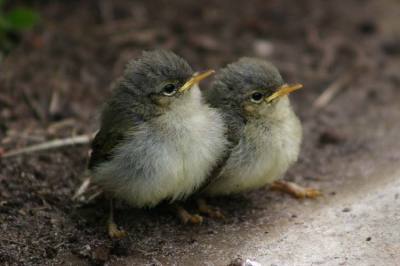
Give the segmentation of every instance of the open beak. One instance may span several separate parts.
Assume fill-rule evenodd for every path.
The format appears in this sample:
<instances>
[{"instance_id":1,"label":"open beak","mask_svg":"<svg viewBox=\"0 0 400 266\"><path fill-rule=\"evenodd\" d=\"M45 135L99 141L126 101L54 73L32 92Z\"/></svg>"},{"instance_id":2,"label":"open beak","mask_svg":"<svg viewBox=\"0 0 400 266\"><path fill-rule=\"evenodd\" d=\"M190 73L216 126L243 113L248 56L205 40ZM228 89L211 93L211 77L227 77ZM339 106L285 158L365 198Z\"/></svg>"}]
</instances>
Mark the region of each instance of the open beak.
<instances>
[{"instance_id":1,"label":"open beak","mask_svg":"<svg viewBox=\"0 0 400 266\"><path fill-rule=\"evenodd\" d=\"M272 95L265 99L267 103L268 103L277 98L279 98L278 99L287 94L291 92L299 89L302 88L302 85L298 84L285 84L278 88L277 92L273 93Z\"/></svg>"},{"instance_id":2,"label":"open beak","mask_svg":"<svg viewBox=\"0 0 400 266\"><path fill-rule=\"evenodd\" d=\"M181 93L187 89L191 87L195 84L200 82L202 80L210 76L216 72L214 70L210 70L203 73L195 72L192 76L178 91L180 93Z\"/></svg>"}]
</instances>

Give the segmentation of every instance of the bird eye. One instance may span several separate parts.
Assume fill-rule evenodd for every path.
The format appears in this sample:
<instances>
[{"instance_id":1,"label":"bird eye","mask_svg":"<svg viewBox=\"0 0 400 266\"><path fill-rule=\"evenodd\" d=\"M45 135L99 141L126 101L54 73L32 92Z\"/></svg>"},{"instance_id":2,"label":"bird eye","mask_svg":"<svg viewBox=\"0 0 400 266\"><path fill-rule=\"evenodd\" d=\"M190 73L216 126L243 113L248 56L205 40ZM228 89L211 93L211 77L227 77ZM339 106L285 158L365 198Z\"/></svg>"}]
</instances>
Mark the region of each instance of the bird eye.
<instances>
[{"instance_id":1,"label":"bird eye","mask_svg":"<svg viewBox=\"0 0 400 266\"><path fill-rule=\"evenodd\" d=\"M253 102L258 103L262 100L263 96L263 94L259 92L255 92L251 94L250 98Z\"/></svg>"},{"instance_id":2,"label":"bird eye","mask_svg":"<svg viewBox=\"0 0 400 266\"><path fill-rule=\"evenodd\" d=\"M164 86L163 91L164 95L169 96L173 95L176 91L176 86L173 84L168 84Z\"/></svg>"}]
</instances>

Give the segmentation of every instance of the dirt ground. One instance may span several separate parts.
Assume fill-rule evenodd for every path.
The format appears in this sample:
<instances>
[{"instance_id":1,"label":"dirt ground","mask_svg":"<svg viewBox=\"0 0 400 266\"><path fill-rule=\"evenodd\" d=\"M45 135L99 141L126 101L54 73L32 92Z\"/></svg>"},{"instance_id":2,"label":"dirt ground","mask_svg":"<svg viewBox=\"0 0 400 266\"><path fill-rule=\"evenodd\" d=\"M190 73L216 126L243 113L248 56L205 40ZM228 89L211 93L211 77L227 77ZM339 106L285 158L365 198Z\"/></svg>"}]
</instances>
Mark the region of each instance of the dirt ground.
<instances>
[{"instance_id":1,"label":"dirt ground","mask_svg":"<svg viewBox=\"0 0 400 266\"><path fill-rule=\"evenodd\" d=\"M346 180L333 165L341 161L352 162L371 154L382 164L400 160L400 154L386 152L378 147L385 134L382 125L394 122L385 117L399 118L392 107L400 105L400 3L395 0L368 0L334 1L310 0L232 1L136 1L34 1L33 8L41 14L41 22L31 31L23 34L19 46L0 63L0 141L0 237L0 265L241 265L236 259L244 256L241 245L223 237L226 232L242 232L257 226L254 217L262 218L272 225L283 219L292 221L298 214L289 213L285 206L303 204L289 196L270 191L266 188L236 196L211 199L210 203L219 206L227 218L227 223L207 217L201 226L182 225L161 206L151 210L139 210L121 206L117 212L117 220L130 237L113 241L107 236L106 225L109 204L104 196L97 196L99 188L91 187L77 203L71 199L82 180L88 156L89 144L50 149L28 154L6 156L10 151L53 140L92 134L98 126L93 121L128 60L136 58L142 50L169 49L181 55L197 70L218 69L243 56L263 57L277 66L288 83L301 83L305 88L290 95L293 105L303 124L304 138L300 159L283 178L303 185L321 188L330 201L335 200L336 188ZM222 235L228 253L215 248ZM187 202L188 211L196 212L194 204ZM393 133L393 144L400 141L400 136ZM360 164L361 172L368 172L369 166ZM18 5L23 1L14 1L11 5ZM312 201L306 204L322 204L317 201ZM374 134L362 133L374 129Z\"/></svg>"}]
</instances>

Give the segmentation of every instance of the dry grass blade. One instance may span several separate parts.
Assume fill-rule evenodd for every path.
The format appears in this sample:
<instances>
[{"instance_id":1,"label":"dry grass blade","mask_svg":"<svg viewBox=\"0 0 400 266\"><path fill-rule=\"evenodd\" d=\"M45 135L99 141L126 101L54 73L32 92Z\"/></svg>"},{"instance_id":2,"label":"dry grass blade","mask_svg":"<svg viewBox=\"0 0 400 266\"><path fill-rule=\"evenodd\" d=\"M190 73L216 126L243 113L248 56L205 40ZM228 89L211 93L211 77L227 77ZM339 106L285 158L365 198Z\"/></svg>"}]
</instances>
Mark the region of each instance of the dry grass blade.
<instances>
[{"instance_id":1,"label":"dry grass blade","mask_svg":"<svg viewBox=\"0 0 400 266\"><path fill-rule=\"evenodd\" d=\"M20 245L28 247L36 250L44 252L43 251L45 250L38 248L37 248L27 244L13 240L4 238L0 238L0 240L11 243Z\"/></svg>"},{"instance_id":2,"label":"dry grass blade","mask_svg":"<svg viewBox=\"0 0 400 266\"><path fill-rule=\"evenodd\" d=\"M65 127L72 126L76 123L76 120L73 118L68 118L61 121L59 121L49 125L48 128L48 130L57 130Z\"/></svg>"},{"instance_id":3,"label":"dry grass blade","mask_svg":"<svg viewBox=\"0 0 400 266\"><path fill-rule=\"evenodd\" d=\"M92 140L93 136L93 134L91 135L85 135L75 136L67 138L62 139L58 139L43 143L23 148L14 150L4 153L1 157L6 158L4 157L9 157L21 154L36 152L51 149L57 148L74 145L80 144L84 144L88 143Z\"/></svg>"},{"instance_id":4,"label":"dry grass blade","mask_svg":"<svg viewBox=\"0 0 400 266\"><path fill-rule=\"evenodd\" d=\"M355 74L355 70L349 70L337 79L317 98L313 104L313 108L312 106L313 111L318 111L325 107L340 91L341 90L352 80Z\"/></svg>"},{"instance_id":5,"label":"dry grass blade","mask_svg":"<svg viewBox=\"0 0 400 266\"><path fill-rule=\"evenodd\" d=\"M99 196L103 194L103 191L101 190L99 191L98 191L91 196L87 199L86 203L90 203L91 202Z\"/></svg>"},{"instance_id":6,"label":"dry grass blade","mask_svg":"<svg viewBox=\"0 0 400 266\"><path fill-rule=\"evenodd\" d=\"M78 189L74 196L73 195L72 200L77 200L87 189L91 182L91 178L89 178L91 177L87 178L83 181L81 185Z\"/></svg>"}]
</instances>

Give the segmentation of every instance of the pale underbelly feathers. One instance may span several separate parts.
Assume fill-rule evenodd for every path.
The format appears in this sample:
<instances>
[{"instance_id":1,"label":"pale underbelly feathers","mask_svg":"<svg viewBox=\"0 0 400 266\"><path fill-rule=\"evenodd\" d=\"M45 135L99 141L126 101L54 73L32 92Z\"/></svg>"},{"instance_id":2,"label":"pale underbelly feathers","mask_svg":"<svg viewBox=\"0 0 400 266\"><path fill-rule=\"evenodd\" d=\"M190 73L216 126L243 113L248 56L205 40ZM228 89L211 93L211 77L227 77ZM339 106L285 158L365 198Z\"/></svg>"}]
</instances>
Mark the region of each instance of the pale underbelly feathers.
<instances>
[{"instance_id":1,"label":"pale underbelly feathers","mask_svg":"<svg viewBox=\"0 0 400 266\"><path fill-rule=\"evenodd\" d=\"M298 156L301 140L301 126L299 120L294 115L286 119L282 122L278 123L273 126L266 125L248 124L244 130L244 136L233 150L220 177L215 180L207 189L206 194L212 195L237 193L243 191L261 187L278 179L286 172L290 165L296 161Z\"/></svg>"},{"instance_id":2,"label":"pale underbelly feathers","mask_svg":"<svg viewBox=\"0 0 400 266\"><path fill-rule=\"evenodd\" d=\"M204 106L200 109L193 108L185 108L184 112L177 110L151 122L142 124L115 152L113 159L96 168L94 172L94 179L98 183L115 198L122 200L133 206L140 207L151 207L163 200L172 200L182 199L190 195L204 183L212 169L225 150L226 146L225 131L220 114L213 109Z\"/></svg>"}]
</instances>

